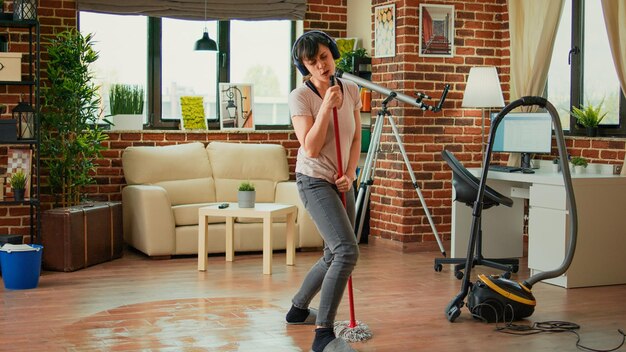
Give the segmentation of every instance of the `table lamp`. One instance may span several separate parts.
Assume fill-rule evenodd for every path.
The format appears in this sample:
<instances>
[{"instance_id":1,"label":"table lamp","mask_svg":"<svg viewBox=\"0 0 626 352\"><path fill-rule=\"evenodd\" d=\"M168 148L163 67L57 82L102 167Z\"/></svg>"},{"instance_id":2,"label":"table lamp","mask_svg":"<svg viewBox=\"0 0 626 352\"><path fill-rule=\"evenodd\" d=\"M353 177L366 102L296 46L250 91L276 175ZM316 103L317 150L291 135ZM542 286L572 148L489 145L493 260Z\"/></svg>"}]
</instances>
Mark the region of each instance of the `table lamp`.
<instances>
[{"instance_id":1,"label":"table lamp","mask_svg":"<svg viewBox=\"0 0 626 352\"><path fill-rule=\"evenodd\" d=\"M481 145L481 157L484 157L485 137L485 108L490 108L503 107L504 103L502 91L496 68L493 66L482 66L478 67L471 67L462 102L462 107L481 108L482 112Z\"/></svg>"}]
</instances>

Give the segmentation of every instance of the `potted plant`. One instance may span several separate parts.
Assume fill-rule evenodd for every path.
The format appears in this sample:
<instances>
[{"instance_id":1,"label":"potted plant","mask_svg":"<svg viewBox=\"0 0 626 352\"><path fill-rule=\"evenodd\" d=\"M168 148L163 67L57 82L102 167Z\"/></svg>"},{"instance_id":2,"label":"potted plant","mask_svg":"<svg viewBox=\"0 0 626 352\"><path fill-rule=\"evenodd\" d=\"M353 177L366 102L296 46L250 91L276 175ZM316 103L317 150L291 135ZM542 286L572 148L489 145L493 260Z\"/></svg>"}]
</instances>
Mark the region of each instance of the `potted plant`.
<instances>
[{"instance_id":1,"label":"potted plant","mask_svg":"<svg viewBox=\"0 0 626 352\"><path fill-rule=\"evenodd\" d=\"M47 66L48 83L42 89L43 99L41 121L41 149L43 166L49 173L48 181L51 194L55 196L56 204L64 207L76 205L81 202L85 186L95 183L93 172L96 166L95 161L101 157L101 153L104 148L101 143L108 138L97 122L101 112L98 88L93 82L93 74L89 66L98 59L98 53L92 48L92 35L88 34L84 36L74 28L60 33L50 40L48 47L49 62Z\"/></svg>"},{"instance_id":2,"label":"potted plant","mask_svg":"<svg viewBox=\"0 0 626 352\"><path fill-rule=\"evenodd\" d=\"M588 164L588 161L583 157L574 157L571 159L571 163L574 167L574 172L578 174L582 173L585 167L586 168Z\"/></svg>"},{"instance_id":3,"label":"potted plant","mask_svg":"<svg viewBox=\"0 0 626 352\"><path fill-rule=\"evenodd\" d=\"M344 52L338 60L336 66L336 68L348 73L353 73L360 68L355 66L355 61L359 62L361 59L369 57L367 53L366 49L361 48L354 50Z\"/></svg>"},{"instance_id":4,"label":"potted plant","mask_svg":"<svg viewBox=\"0 0 626 352\"><path fill-rule=\"evenodd\" d=\"M553 164L552 169L554 173L557 173L561 171L560 164L560 160L557 156L557 158L553 159Z\"/></svg>"},{"instance_id":5,"label":"potted plant","mask_svg":"<svg viewBox=\"0 0 626 352\"><path fill-rule=\"evenodd\" d=\"M603 102L601 102L597 107L590 103L585 106L581 105L579 109L573 105L571 114L575 117L578 124L586 128L587 136L592 137L597 136L598 127L603 119L607 114L607 112L601 113L601 110Z\"/></svg>"},{"instance_id":6,"label":"potted plant","mask_svg":"<svg viewBox=\"0 0 626 352\"><path fill-rule=\"evenodd\" d=\"M15 201L23 201L24 199L27 180L26 174L19 168L11 177L9 182L12 188L13 193Z\"/></svg>"},{"instance_id":7,"label":"potted plant","mask_svg":"<svg viewBox=\"0 0 626 352\"><path fill-rule=\"evenodd\" d=\"M49 270L72 271L121 256L122 219L121 202L93 202L86 199L88 187L96 182L94 177L95 169L105 147L102 143L109 137L98 123L102 113L98 91L90 65L97 60L98 54L93 48L92 34L83 34L74 28L54 35L47 44L47 79L42 86L41 133L41 154L42 174L46 175L47 184L42 185L42 195L48 195L55 206L42 212L41 240L46 250L43 254L43 264ZM94 245L86 246L84 240L88 239Z\"/></svg>"},{"instance_id":8,"label":"potted plant","mask_svg":"<svg viewBox=\"0 0 626 352\"><path fill-rule=\"evenodd\" d=\"M143 129L144 119L143 113L144 103L144 88L138 85L122 84L112 84L109 91L109 100L111 113L110 120L104 119L111 124L111 130L139 130Z\"/></svg>"},{"instance_id":9,"label":"potted plant","mask_svg":"<svg viewBox=\"0 0 626 352\"><path fill-rule=\"evenodd\" d=\"M240 208L254 208L255 200L256 193L254 184L248 181L244 181L239 185L238 190L238 204Z\"/></svg>"}]
</instances>

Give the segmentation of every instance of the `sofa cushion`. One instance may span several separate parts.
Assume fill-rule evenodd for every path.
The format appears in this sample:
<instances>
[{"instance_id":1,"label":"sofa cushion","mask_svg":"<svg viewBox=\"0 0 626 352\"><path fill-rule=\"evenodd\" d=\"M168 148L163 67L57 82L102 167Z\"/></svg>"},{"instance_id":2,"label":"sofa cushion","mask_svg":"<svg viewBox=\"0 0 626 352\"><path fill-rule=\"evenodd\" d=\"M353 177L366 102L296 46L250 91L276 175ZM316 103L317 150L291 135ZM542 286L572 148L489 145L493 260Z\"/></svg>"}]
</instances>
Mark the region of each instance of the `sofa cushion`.
<instances>
[{"instance_id":1,"label":"sofa cushion","mask_svg":"<svg viewBox=\"0 0 626 352\"><path fill-rule=\"evenodd\" d=\"M131 185L136 184L153 184L158 182L212 177L212 173L211 166L207 157L207 153L202 143L196 142L167 146L148 147L142 146L125 148L122 158L122 162L124 174L127 184Z\"/></svg>"},{"instance_id":2,"label":"sofa cushion","mask_svg":"<svg viewBox=\"0 0 626 352\"><path fill-rule=\"evenodd\" d=\"M209 156L215 181L216 197L217 201L236 201L239 184L243 181L250 181L255 185L257 202L274 202L276 182L289 180L289 169L285 149L281 145L273 144L255 144L212 142L206 148Z\"/></svg>"},{"instance_id":3,"label":"sofa cushion","mask_svg":"<svg viewBox=\"0 0 626 352\"><path fill-rule=\"evenodd\" d=\"M198 178L196 179L185 179L169 181L156 182L153 185L159 186L165 189L168 195L170 201L172 206L183 204L208 203L216 202L214 180L211 178Z\"/></svg>"},{"instance_id":4,"label":"sofa cushion","mask_svg":"<svg viewBox=\"0 0 626 352\"><path fill-rule=\"evenodd\" d=\"M198 204L188 204L175 206L171 207L174 214L175 222L176 226L198 225L199 213L199 208L207 206L215 203L200 203ZM222 223L226 222L224 217L208 217L208 224Z\"/></svg>"}]
</instances>

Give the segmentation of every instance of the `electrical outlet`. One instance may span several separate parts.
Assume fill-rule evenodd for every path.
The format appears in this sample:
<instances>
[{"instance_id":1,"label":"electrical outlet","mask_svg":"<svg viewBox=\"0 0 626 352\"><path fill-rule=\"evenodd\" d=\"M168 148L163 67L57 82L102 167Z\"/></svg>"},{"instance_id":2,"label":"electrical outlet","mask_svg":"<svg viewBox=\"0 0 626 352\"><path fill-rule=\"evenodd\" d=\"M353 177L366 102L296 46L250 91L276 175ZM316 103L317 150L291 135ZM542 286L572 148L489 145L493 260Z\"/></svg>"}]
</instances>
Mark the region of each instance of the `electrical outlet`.
<instances>
[{"instance_id":1,"label":"electrical outlet","mask_svg":"<svg viewBox=\"0 0 626 352\"><path fill-rule=\"evenodd\" d=\"M622 170L622 165L613 165L613 174L616 175L620 175L620 174Z\"/></svg>"}]
</instances>

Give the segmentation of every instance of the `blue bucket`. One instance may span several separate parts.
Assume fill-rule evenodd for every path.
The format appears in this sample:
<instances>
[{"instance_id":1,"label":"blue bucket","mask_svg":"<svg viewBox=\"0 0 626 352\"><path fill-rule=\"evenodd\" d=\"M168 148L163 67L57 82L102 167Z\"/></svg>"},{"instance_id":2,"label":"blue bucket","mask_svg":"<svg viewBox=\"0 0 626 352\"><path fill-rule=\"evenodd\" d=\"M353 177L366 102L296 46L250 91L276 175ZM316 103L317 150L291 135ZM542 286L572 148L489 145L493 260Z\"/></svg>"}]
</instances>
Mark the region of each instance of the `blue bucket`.
<instances>
[{"instance_id":1,"label":"blue bucket","mask_svg":"<svg viewBox=\"0 0 626 352\"><path fill-rule=\"evenodd\" d=\"M38 284L41 268L42 254L43 246L34 244L31 244L29 250L6 250L6 244L0 251L0 260L3 280L5 288L15 290L36 288Z\"/></svg>"}]
</instances>

